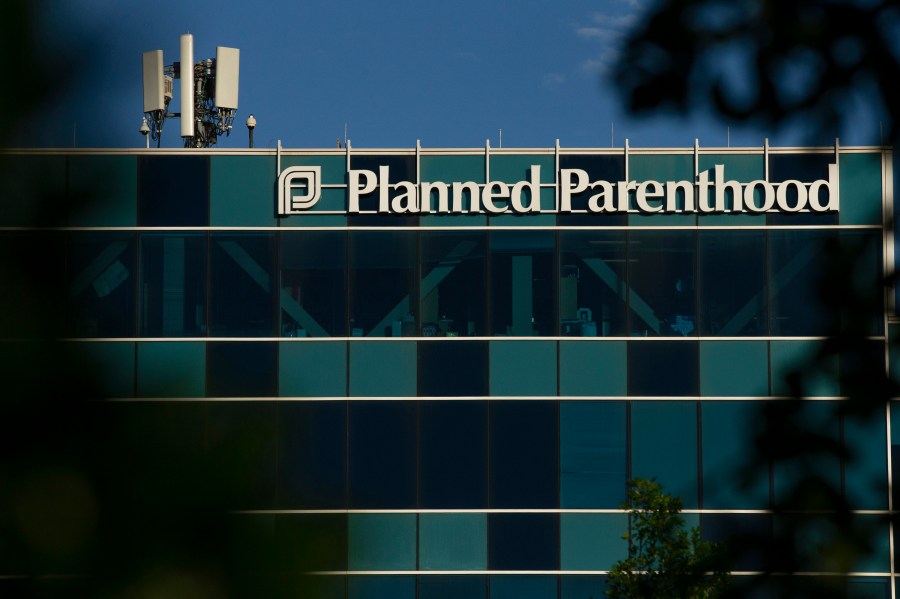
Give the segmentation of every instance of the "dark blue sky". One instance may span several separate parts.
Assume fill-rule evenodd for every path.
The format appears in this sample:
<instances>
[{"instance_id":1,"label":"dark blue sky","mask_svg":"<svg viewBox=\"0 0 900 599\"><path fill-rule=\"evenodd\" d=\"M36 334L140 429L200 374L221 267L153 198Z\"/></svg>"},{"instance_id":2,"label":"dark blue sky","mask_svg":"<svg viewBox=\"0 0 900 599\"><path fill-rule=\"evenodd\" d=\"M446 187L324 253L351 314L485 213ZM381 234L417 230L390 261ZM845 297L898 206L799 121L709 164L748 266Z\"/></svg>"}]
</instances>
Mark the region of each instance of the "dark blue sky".
<instances>
[{"instance_id":1,"label":"dark blue sky","mask_svg":"<svg viewBox=\"0 0 900 599\"><path fill-rule=\"evenodd\" d=\"M257 120L256 146L273 146L279 138L285 147L333 147L347 124L354 147L413 147L418 138L424 147L482 147L488 137L496 148L502 127L504 147L552 147L558 137L563 147L607 147L611 141L611 123L615 123L615 146L621 146L626 136L635 147L690 146L696 136L703 146L725 146L727 125L700 114L687 118L664 114L647 120L628 116L610 81L604 79L624 32L640 19L644 0L457 0L453 2L322 0L260 2L257 8L243 2L64 0L54 2L47 37L58 51L86 56L85 69L73 94L45 112L46 131L32 140L31 145L66 147L136 147L144 144L137 131L142 117L141 52L161 48L167 64L178 60L179 34L194 33L196 59L214 56L217 44L241 49L240 105L234 133L219 147L246 147L245 119L252 112ZM731 128L731 145L759 146L767 136L772 144L787 145L803 141L796 133ZM163 146L180 147L178 121L170 120L164 129ZM866 141L847 138L844 145Z\"/></svg>"}]
</instances>

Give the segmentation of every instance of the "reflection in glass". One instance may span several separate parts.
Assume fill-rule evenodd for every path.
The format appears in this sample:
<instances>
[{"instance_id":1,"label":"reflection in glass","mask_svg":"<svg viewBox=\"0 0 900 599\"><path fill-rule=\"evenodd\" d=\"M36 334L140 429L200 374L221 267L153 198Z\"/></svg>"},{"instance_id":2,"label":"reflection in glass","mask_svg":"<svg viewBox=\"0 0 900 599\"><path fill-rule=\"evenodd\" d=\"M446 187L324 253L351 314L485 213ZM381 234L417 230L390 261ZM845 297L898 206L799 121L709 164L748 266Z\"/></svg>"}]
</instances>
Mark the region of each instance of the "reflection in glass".
<instances>
[{"instance_id":1,"label":"reflection in glass","mask_svg":"<svg viewBox=\"0 0 900 599\"><path fill-rule=\"evenodd\" d=\"M634 231L629 233L629 301L631 321L630 331L633 336L696 336L696 233L692 231Z\"/></svg>"},{"instance_id":2,"label":"reflection in glass","mask_svg":"<svg viewBox=\"0 0 900 599\"><path fill-rule=\"evenodd\" d=\"M766 309L765 252L765 235L764 231L738 230L721 231L704 229L700 234L700 334L708 336L742 336L767 335Z\"/></svg>"},{"instance_id":3,"label":"reflection in glass","mask_svg":"<svg viewBox=\"0 0 900 599\"><path fill-rule=\"evenodd\" d=\"M832 231L798 230L775 230L769 232L768 242L769 262L769 288L770 334L774 336L812 336L826 334L829 323L829 314L824 308L820 296L819 283L828 266L828 260L824 249L826 240L837 235Z\"/></svg>"},{"instance_id":4,"label":"reflection in glass","mask_svg":"<svg viewBox=\"0 0 900 599\"><path fill-rule=\"evenodd\" d=\"M291 337L346 336L346 233L331 231L286 231L281 233L281 249L280 253L281 275L280 303L281 307L281 335Z\"/></svg>"},{"instance_id":5,"label":"reflection in glass","mask_svg":"<svg viewBox=\"0 0 900 599\"><path fill-rule=\"evenodd\" d=\"M626 311L625 300L627 293L625 277L625 264L626 256L625 233L621 231L562 231L560 235L560 250L561 254L559 288L560 335L565 336L626 336Z\"/></svg>"},{"instance_id":6,"label":"reflection in glass","mask_svg":"<svg viewBox=\"0 0 900 599\"><path fill-rule=\"evenodd\" d=\"M414 233L391 231L352 231L350 235L350 265L351 271L350 294L350 336L394 337L417 336L418 330L416 316L416 238Z\"/></svg>"},{"instance_id":7,"label":"reflection in glass","mask_svg":"<svg viewBox=\"0 0 900 599\"><path fill-rule=\"evenodd\" d=\"M212 233L210 245L211 294L210 301L210 334L218 336L272 336L275 328L275 307L273 299L274 281L274 235L270 233L220 234Z\"/></svg>"},{"instance_id":8,"label":"reflection in glass","mask_svg":"<svg viewBox=\"0 0 900 599\"><path fill-rule=\"evenodd\" d=\"M469 336L485 334L485 294L481 291L485 289L485 232L421 232L421 276L419 288L421 324L422 336Z\"/></svg>"},{"instance_id":9,"label":"reflection in glass","mask_svg":"<svg viewBox=\"0 0 900 599\"><path fill-rule=\"evenodd\" d=\"M201 336L206 334L207 238L205 234L196 233L182 234L167 233L161 234L146 233L141 236L140 308L140 328L142 336L157 337Z\"/></svg>"},{"instance_id":10,"label":"reflection in glass","mask_svg":"<svg viewBox=\"0 0 900 599\"><path fill-rule=\"evenodd\" d=\"M497 336L549 336L556 334L555 303L555 270L554 266L556 245L555 234L551 231L536 231L517 230L513 231L491 231L491 263L493 334Z\"/></svg>"},{"instance_id":11,"label":"reflection in glass","mask_svg":"<svg viewBox=\"0 0 900 599\"><path fill-rule=\"evenodd\" d=\"M74 234L69 240L67 281L70 310L69 326L71 335L79 337L134 337L135 306L134 279L135 244L133 234L129 233Z\"/></svg>"}]
</instances>

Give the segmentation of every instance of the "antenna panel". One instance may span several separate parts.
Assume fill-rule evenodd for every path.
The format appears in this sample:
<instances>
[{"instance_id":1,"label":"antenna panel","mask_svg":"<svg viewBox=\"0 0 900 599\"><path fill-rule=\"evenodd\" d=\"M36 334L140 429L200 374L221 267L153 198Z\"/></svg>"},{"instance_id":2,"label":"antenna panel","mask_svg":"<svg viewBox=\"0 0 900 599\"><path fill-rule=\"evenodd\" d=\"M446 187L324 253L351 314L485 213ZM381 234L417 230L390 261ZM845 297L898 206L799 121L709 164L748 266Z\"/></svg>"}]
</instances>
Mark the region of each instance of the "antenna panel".
<instances>
[{"instance_id":1,"label":"antenna panel","mask_svg":"<svg viewBox=\"0 0 900 599\"><path fill-rule=\"evenodd\" d=\"M216 108L237 109L238 104L239 63L240 49L219 46L216 50L215 100Z\"/></svg>"},{"instance_id":2,"label":"antenna panel","mask_svg":"<svg viewBox=\"0 0 900 599\"><path fill-rule=\"evenodd\" d=\"M143 110L145 113L155 111L161 111L165 109L164 95L165 87L163 68L163 50L153 50L155 51L144 52L142 56L143 86Z\"/></svg>"},{"instance_id":3,"label":"antenna panel","mask_svg":"<svg viewBox=\"0 0 900 599\"><path fill-rule=\"evenodd\" d=\"M181 68L181 112L180 121L182 137L194 137L194 71L193 48L193 35L184 33L180 38Z\"/></svg>"}]
</instances>

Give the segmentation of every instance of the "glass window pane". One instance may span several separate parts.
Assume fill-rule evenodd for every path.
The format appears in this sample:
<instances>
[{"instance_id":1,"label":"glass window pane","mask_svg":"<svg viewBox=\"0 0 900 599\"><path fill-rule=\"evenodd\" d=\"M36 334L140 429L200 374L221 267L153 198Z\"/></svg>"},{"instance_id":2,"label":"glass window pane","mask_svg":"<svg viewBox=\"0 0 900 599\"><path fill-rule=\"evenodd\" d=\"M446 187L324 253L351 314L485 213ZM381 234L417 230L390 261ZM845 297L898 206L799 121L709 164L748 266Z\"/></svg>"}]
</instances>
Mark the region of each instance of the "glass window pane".
<instances>
[{"instance_id":1,"label":"glass window pane","mask_svg":"<svg viewBox=\"0 0 900 599\"><path fill-rule=\"evenodd\" d=\"M347 599L416 599L416 576L382 575L380 576L348 576L348 592Z\"/></svg>"},{"instance_id":2,"label":"glass window pane","mask_svg":"<svg viewBox=\"0 0 900 599\"><path fill-rule=\"evenodd\" d=\"M475 155L453 155L443 156L425 155L420 157L421 182L442 182L451 185L455 182L471 182L483 184L485 180L485 158L483 154ZM487 222L485 214L423 214L420 218L420 226L484 226ZM463 210L468 210L471 206L471 195L470 191L463 191ZM439 191L431 191L430 207L438 207ZM452 186L448 194L452 194Z\"/></svg>"},{"instance_id":3,"label":"glass window pane","mask_svg":"<svg viewBox=\"0 0 900 599\"><path fill-rule=\"evenodd\" d=\"M626 436L626 415L625 402L573 402L566 401L560 403L560 505L564 508L618 508L625 499L627 443Z\"/></svg>"},{"instance_id":4,"label":"glass window pane","mask_svg":"<svg viewBox=\"0 0 900 599\"><path fill-rule=\"evenodd\" d=\"M842 225L882 224L882 157L880 153L853 154L842 153L839 160L841 202L839 220Z\"/></svg>"},{"instance_id":5,"label":"glass window pane","mask_svg":"<svg viewBox=\"0 0 900 599\"><path fill-rule=\"evenodd\" d=\"M560 335L588 337L599 336L627 336L626 309L627 286L625 278L626 248L624 231L561 231L560 236L560 246L561 258L559 292Z\"/></svg>"},{"instance_id":6,"label":"glass window pane","mask_svg":"<svg viewBox=\"0 0 900 599\"><path fill-rule=\"evenodd\" d=\"M696 336L696 231L633 231L629 234L628 275L629 289L628 298L631 320L630 331L633 336Z\"/></svg>"},{"instance_id":7,"label":"glass window pane","mask_svg":"<svg viewBox=\"0 0 900 599\"><path fill-rule=\"evenodd\" d=\"M55 206L63 207L67 192L66 187L68 162L71 158L64 155L17 155L6 153L0 157L0 226L9 227L64 226L65 211L50 209Z\"/></svg>"},{"instance_id":8,"label":"glass window pane","mask_svg":"<svg viewBox=\"0 0 900 599\"><path fill-rule=\"evenodd\" d=\"M768 425L772 443L783 444L791 450L783 452L787 457L774 463L772 470L772 480L775 502L779 504L791 503L796 499L795 494L799 486L805 485L808 478L817 478L837 491L842 488L840 457L833 454L814 449L830 443L838 444L840 440L840 427L837 402L826 401L805 400L795 405L785 405L782 413L778 409L770 411L771 420ZM787 418L803 423L808 439L801 439L797 432L785 426L782 421ZM808 447L813 449L807 452Z\"/></svg>"},{"instance_id":9,"label":"glass window pane","mask_svg":"<svg viewBox=\"0 0 900 599\"><path fill-rule=\"evenodd\" d=\"M349 507L356 509L408 509L416 506L416 402L359 401L349 403L348 433L349 469Z\"/></svg>"},{"instance_id":10,"label":"glass window pane","mask_svg":"<svg viewBox=\"0 0 900 599\"><path fill-rule=\"evenodd\" d=\"M279 350L279 396L284 397L339 397L347 395L347 344L342 342L315 343L297 342L281 343Z\"/></svg>"},{"instance_id":11,"label":"glass window pane","mask_svg":"<svg viewBox=\"0 0 900 599\"><path fill-rule=\"evenodd\" d=\"M487 508L487 477L488 446L487 435L488 417L487 402L479 401L454 402L446 401L429 401L420 403L419 476L419 502L421 508Z\"/></svg>"},{"instance_id":12,"label":"glass window pane","mask_svg":"<svg viewBox=\"0 0 900 599\"><path fill-rule=\"evenodd\" d=\"M596 575L564 575L560 577L561 581L561 599L602 599L605 595L607 587L606 580L606 576Z\"/></svg>"},{"instance_id":13,"label":"glass window pane","mask_svg":"<svg viewBox=\"0 0 900 599\"><path fill-rule=\"evenodd\" d=\"M185 234L166 233L162 234L145 233L140 236L141 251L140 292L140 327L142 336L157 337L206 336L207 236L201 233Z\"/></svg>"},{"instance_id":14,"label":"glass window pane","mask_svg":"<svg viewBox=\"0 0 900 599\"><path fill-rule=\"evenodd\" d=\"M211 233L211 240L210 334L216 336L249 336L270 337L275 333L275 305L273 296L275 287L274 250L274 233L223 234Z\"/></svg>"},{"instance_id":15,"label":"glass window pane","mask_svg":"<svg viewBox=\"0 0 900 599\"><path fill-rule=\"evenodd\" d=\"M290 509L319 508L342 508L346 506L346 423L347 411L346 402L289 402L281 404L279 412L279 507Z\"/></svg>"},{"instance_id":16,"label":"glass window pane","mask_svg":"<svg viewBox=\"0 0 900 599\"><path fill-rule=\"evenodd\" d=\"M558 580L557 576L539 575L495 575L490 577L490 599L557 599Z\"/></svg>"},{"instance_id":17,"label":"glass window pane","mask_svg":"<svg viewBox=\"0 0 900 599\"><path fill-rule=\"evenodd\" d=\"M449 514L432 514L424 513L419 515L419 568L423 570L485 570L487 566L487 515L483 513Z\"/></svg>"},{"instance_id":18,"label":"glass window pane","mask_svg":"<svg viewBox=\"0 0 900 599\"><path fill-rule=\"evenodd\" d=\"M820 282L829 267L829 257L825 249L825 241L837 235L832 231L798 230L769 230L769 298L770 334L774 336L813 336L827 334L831 316L823 305L820 293Z\"/></svg>"},{"instance_id":19,"label":"glass window pane","mask_svg":"<svg viewBox=\"0 0 900 599\"><path fill-rule=\"evenodd\" d=\"M416 163L416 158L415 154L405 155L365 155L353 153L350 159L350 170L367 170L375 173L379 180L379 185L387 184L395 184L403 181L415 184L417 180ZM377 214L379 206L380 190L376 188L374 192L361 196L359 202L360 214L350 214L348 218L348 226L389 226L393 227L404 226L415 226L419 223L417 214L413 213L395 215L383 214ZM405 191L404 190L389 188L388 193L391 202ZM381 181L380 167L388 167L388 181ZM373 212L367 214L362 212Z\"/></svg>"},{"instance_id":20,"label":"glass window pane","mask_svg":"<svg viewBox=\"0 0 900 599\"><path fill-rule=\"evenodd\" d=\"M709 181L715 181L714 167L722 164L726 181L737 181L744 184L765 178L765 156L761 150L753 154L709 154L701 153L698 157L698 173L709 171ZM698 213L698 224L707 226L714 225L739 226L766 225L766 214L743 213ZM724 196L726 206L729 210L733 209L733 190L726 188ZM710 206L715 206L715 190L710 188L707 200Z\"/></svg>"},{"instance_id":21,"label":"glass window pane","mask_svg":"<svg viewBox=\"0 0 900 599\"><path fill-rule=\"evenodd\" d=\"M137 222L137 160L136 156L88 155L69 156L69 195L73 201L68 225L73 226L135 226Z\"/></svg>"},{"instance_id":22,"label":"glass window pane","mask_svg":"<svg viewBox=\"0 0 900 599\"><path fill-rule=\"evenodd\" d=\"M887 431L886 418L883 411L873 411L868 420L861 422L859 418L851 415L844 416L844 441L852 457L845 462L845 487L847 499L852 508L869 510L886 509L888 492L887 485Z\"/></svg>"},{"instance_id":23,"label":"glass window pane","mask_svg":"<svg viewBox=\"0 0 900 599\"><path fill-rule=\"evenodd\" d=\"M767 335L766 297L766 248L764 231L728 231L704 230L700 233L700 334L706 336L724 336Z\"/></svg>"},{"instance_id":24,"label":"glass window pane","mask_svg":"<svg viewBox=\"0 0 900 599\"><path fill-rule=\"evenodd\" d=\"M416 514L355 514L349 514L349 570L416 570Z\"/></svg>"},{"instance_id":25,"label":"glass window pane","mask_svg":"<svg viewBox=\"0 0 900 599\"><path fill-rule=\"evenodd\" d=\"M491 232L490 242L491 256L491 278L493 326L493 336L547 336L556 334L555 301L555 233L548 231L495 231Z\"/></svg>"},{"instance_id":26,"label":"glass window pane","mask_svg":"<svg viewBox=\"0 0 900 599\"><path fill-rule=\"evenodd\" d=\"M689 341L629 341L628 346L628 396L699 396L698 365L698 343Z\"/></svg>"},{"instance_id":27,"label":"glass window pane","mask_svg":"<svg viewBox=\"0 0 900 599\"><path fill-rule=\"evenodd\" d=\"M209 222L209 156L179 156L169 155L167 156L139 156L138 161L138 226L207 226Z\"/></svg>"},{"instance_id":28,"label":"glass window pane","mask_svg":"<svg viewBox=\"0 0 900 599\"><path fill-rule=\"evenodd\" d=\"M275 542L272 550L281 553L277 557L289 572L305 572L347 570L348 520L346 514L277 514L275 518ZM332 595L311 594L317 599L324 599ZM338 578L320 576L311 578ZM305 591L311 590L306 586L302 586ZM303 582L313 582L305 578ZM339 597L343 597L343 588Z\"/></svg>"},{"instance_id":29,"label":"glass window pane","mask_svg":"<svg viewBox=\"0 0 900 599\"><path fill-rule=\"evenodd\" d=\"M414 232L380 231L351 231L350 236L350 316L351 336L389 337L418 336L416 313L418 306L416 299L416 237Z\"/></svg>"},{"instance_id":30,"label":"glass window pane","mask_svg":"<svg viewBox=\"0 0 900 599\"><path fill-rule=\"evenodd\" d=\"M628 551L628 542L624 537L628 530L628 514L577 514L561 514L560 530L561 570L610 570L617 561L626 559Z\"/></svg>"},{"instance_id":31,"label":"glass window pane","mask_svg":"<svg viewBox=\"0 0 900 599\"><path fill-rule=\"evenodd\" d=\"M759 472L749 487L745 487L743 468L753 447L755 431L754 423L759 423L764 402L738 401L704 401L702 405L702 430L703 506L709 509L766 509L769 505L769 481L768 472Z\"/></svg>"},{"instance_id":32,"label":"glass window pane","mask_svg":"<svg viewBox=\"0 0 900 599\"><path fill-rule=\"evenodd\" d=\"M769 360L768 343L764 341L726 341L700 341L700 388L702 396L768 396L768 378Z\"/></svg>"},{"instance_id":33,"label":"glass window pane","mask_svg":"<svg viewBox=\"0 0 900 599\"><path fill-rule=\"evenodd\" d=\"M138 342L137 347L137 387L138 397L205 397L206 375L206 342L176 342Z\"/></svg>"},{"instance_id":34,"label":"glass window pane","mask_svg":"<svg viewBox=\"0 0 900 599\"><path fill-rule=\"evenodd\" d=\"M489 570L557 570L559 566L559 513L491 513L488 517L489 560L488 565Z\"/></svg>"},{"instance_id":35,"label":"glass window pane","mask_svg":"<svg viewBox=\"0 0 900 599\"><path fill-rule=\"evenodd\" d=\"M416 367L417 349L417 342L391 342L383 341L363 342L350 342L349 357L350 361L349 392L350 396L384 397L415 397L417 386L417 371Z\"/></svg>"},{"instance_id":36,"label":"glass window pane","mask_svg":"<svg viewBox=\"0 0 900 599\"><path fill-rule=\"evenodd\" d=\"M703 538L723 545L727 555L734 556L731 563L734 570L743 571L760 571L765 567L766 559L765 547L770 543L772 531L772 516L768 514L702 514L700 518Z\"/></svg>"},{"instance_id":37,"label":"glass window pane","mask_svg":"<svg viewBox=\"0 0 900 599\"><path fill-rule=\"evenodd\" d=\"M523 341L490 341L490 396L557 396L557 342L521 340Z\"/></svg>"},{"instance_id":38,"label":"glass window pane","mask_svg":"<svg viewBox=\"0 0 900 599\"><path fill-rule=\"evenodd\" d=\"M280 236L281 289L280 293L281 315L281 335L292 337L307 337L347 336L346 298L347 294L346 233L331 231L283 231Z\"/></svg>"},{"instance_id":39,"label":"glass window pane","mask_svg":"<svg viewBox=\"0 0 900 599\"><path fill-rule=\"evenodd\" d=\"M484 341L435 341L418 343L419 396L488 396L488 343Z\"/></svg>"},{"instance_id":40,"label":"glass window pane","mask_svg":"<svg viewBox=\"0 0 900 599\"><path fill-rule=\"evenodd\" d=\"M624 181L625 175L625 162L624 155L620 152L616 154L563 154L559 156L559 169L578 169L587 173L590 182L601 180L612 182ZM561 226L622 226L627 225L628 214L584 213L578 211L587 211L589 198L599 191L589 189L572 197L572 214L559 213L557 223Z\"/></svg>"},{"instance_id":41,"label":"glass window pane","mask_svg":"<svg viewBox=\"0 0 900 599\"><path fill-rule=\"evenodd\" d=\"M790 396L793 391L789 382L790 375L799 369L809 372L808 366L821 350L822 341L810 340L773 340L769 342L770 350L771 379L770 384L773 396ZM839 379L837 375L839 368L839 359L829 357L827 366L813 374L809 374L803 378L804 385L803 392L806 397L836 397L840 395Z\"/></svg>"},{"instance_id":42,"label":"glass window pane","mask_svg":"<svg viewBox=\"0 0 900 599\"><path fill-rule=\"evenodd\" d=\"M8 289L23 286L29 291L22 293L6 293L3 299L3 307L0 311L0 338L19 339L32 338L36 335L63 336L67 328L67 316L68 288L66 272L66 238L59 232L21 231L0 233L0 276Z\"/></svg>"},{"instance_id":43,"label":"glass window pane","mask_svg":"<svg viewBox=\"0 0 900 599\"><path fill-rule=\"evenodd\" d=\"M697 406L693 401L670 401L634 401L631 406L632 448L632 467L631 474L633 478L655 479L665 487L666 492L679 496L682 500L685 508L698 508Z\"/></svg>"},{"instance_id":44,"label":"glass window pane","mask_svg":"<svg viewBox=\"0 0 900 599\"><path fill-rule=\"evenodd\" d=\"M272 226L276 225L275 208L276 197L273 188L273 181L277 178L276 167L276 160L274 156L211 156L210 161L210 220L212 226Z\"/></svg>"},{"instance_id":45,"label":"glass window pane","mask_svg":"<svg viewBox=\"0 0 900 599\"><path fill-rule=\"evenodd\" d=\"M882 261L883 247L883 240L881 232L858 230L840 231L840 258L831 253L830 260L840 259L852 261L845 271L850 276L837 276L841 271L834 271L825 280L828 288L822 292L830 300L829 304L833 306L835 295L843 300L839 305L843 308L854 310L853 314L845 314L843 323L846 328L852 327L860 332L873 336L884 336L884 273Z\"/></svg>"},{"instance_id":46,"label":"glass window pane","mask_svg":"<svg viewBox=\"0 0 900 599\"><path fill-rule=\"evenodd\" d=\"M560 396L623 396L627 394L627 343L622 341L584 342L561 341L559 344Z\"/></svg>"},{"instance_id":47,"label":"glass window pane","mask_svg":"<svg viewBox=\"0 0 900 599\"><path fill-rule=\"evenodd\" d=\"M272 397L276 396L277 348L275 342L229 342L208 342L206 350L207 358L207 396L212 397Z\"/></svg>"},{"instance_id":48,"label":"glass window pane","mask_svg":"<svg viewBox=\"0 0 900 599\"><path fill-rule=\"evenodd\" d=\"M798 180L805 183L809 183L821 179L828 180L828 165L835 163L836 159L834 152L830 152L822 154L791 154L769 153L768 160L768 182L777 183L789 180ZM816 213L809 211L794 213L779 211L766 214L768 225L798 226L807 225L831 225L838 224L838 213ZM793 206L797 204L797 190L792 186L788 190L787 199L788 205Z\"/></svg>"},{"instance_id":49,"label":"glass window pane","mask_svg":"<svg viewBox=\"0 0 900 599\"><path fill-rule=\"evenodd\" d=\"M558 418L557 401L492 401L490 408L490 499L492 508L554 508L558 506Z\"/></svg>"},{"instance_id":50,"label":"glass window pane","mask_svg":"<svg viewBox=\"0 0 900 599\"><path fill-rule=\"evenodd\" d=\"M669 154L647 154L631 153L628 158L629 162L629 179L638 183L649 180L662 181L694 181L694 157L691 153ZM650 214L632 213L628 215L628 224L634 226L692 226L697 224L697 213L683 213ZM686 203L683 190L677 190L677 205L679 209L683 209ZM631 193L632 206L636 209L635 194Z\"/></svg>"},{"instance_id":51,"label":"glass window pane","mask_svg":"<svg viewBox=\"0 0 900 599\"><path fill-rule=\"evenodd\" d=\"M486 334L485 317L486 302L485 283L485 232L466 233L441 231L421 233L421 275L419 286L421 328L423 336L480 336Z\"/></svg>"},{"instance_id":52,"label":"glass window pane","mask_svg":"<svg viewBox=\"0 0 900 599\"><path fill-rule=\"evenodd\" d=\"M487 592L487 581L485 576L458 575L442 576L419 576L418 599L483 599Z\"/></svg>"},{"instance_id":53,"label":"glass window pane","mask_svg":"<svg viewBox=\"0 0 900 599\"><path fill-rule=\"evenodd\" d=\"M76 344L72 347L75 351L83 353L94 367L93 373L103 373L94 381L105 398L125 398L134 397L135 389L135 342L86 342Z\"/></svg>"},{"instance_id":54,"label":"glass window pane","mask_svg":"<svg viewBox=\"0 0 900 599\"><path fill-rule=\"evenodd\" d=\"M70 237L67 250L68 266L69 329L71 335L77 337L135 337L135 239L132 233L76 233Z\"/></svg>"}]
</instances>

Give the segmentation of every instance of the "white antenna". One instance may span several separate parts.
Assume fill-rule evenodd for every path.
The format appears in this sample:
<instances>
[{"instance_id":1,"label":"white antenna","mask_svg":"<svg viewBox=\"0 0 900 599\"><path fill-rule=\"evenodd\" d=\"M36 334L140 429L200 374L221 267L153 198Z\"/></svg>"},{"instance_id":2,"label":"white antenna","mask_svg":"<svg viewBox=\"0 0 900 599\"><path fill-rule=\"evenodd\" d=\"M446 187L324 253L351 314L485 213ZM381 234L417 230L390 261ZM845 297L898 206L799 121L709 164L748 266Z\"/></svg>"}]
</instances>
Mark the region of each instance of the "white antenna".
<instances>
[{"instance_id":1,"label":"white antenna","mask_svg":"<svg viewBox=\"0 0 900 599\"><path fill-rule=\"evenodd\" d=\"M181 77L181 137L186 138L194 138L194 72L193 49L193 35L183 33L180 37Z\"/></svg>"},{"instance_id":2,"label":"white antenna","mask_svg":"<svg viewBox=\"0 0 900 599\"><path fill-rule=\"evenodd\" d=\"M614 122L611 122L611 148L614 148Z\"/></svg>"},{"instance_id":3,"label":"white antenna","mask_svg":"<svg viewBox=\"0 0 900 599\"><path fill-rule=\"evenodd\" d=\"M499 148L502 148L502 128L500 128L499 131Z\"/></svg>"},{"instance_id":4,"label":"white antenna","mask_svg":"<svg viewBox=\"0 0 900 599\"><path fill-rule=\"evenodd\" d=\"M730 147L730 127L727 127L727 147L731 148Z\"/></svg>"}]
</instances>

